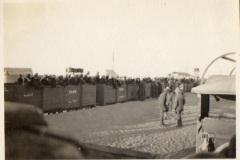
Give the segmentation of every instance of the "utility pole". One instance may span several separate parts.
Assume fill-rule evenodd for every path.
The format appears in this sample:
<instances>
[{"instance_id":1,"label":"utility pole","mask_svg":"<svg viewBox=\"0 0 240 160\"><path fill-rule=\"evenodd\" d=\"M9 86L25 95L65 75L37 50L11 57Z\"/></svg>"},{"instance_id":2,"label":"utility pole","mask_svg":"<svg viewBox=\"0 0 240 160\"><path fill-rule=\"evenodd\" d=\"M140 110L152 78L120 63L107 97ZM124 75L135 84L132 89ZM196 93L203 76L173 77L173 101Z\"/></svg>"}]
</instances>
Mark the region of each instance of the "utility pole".
<instances>
[{"instance_id":1,"label":"utility pole","mask_svg":"<svg viewBox=\"0 0 240 160\"><path fill-rule=\"evenodd\" d=\"M112 69L114 72L114 53L113 51L112 63Z\"/></svg>"}]
</instances>

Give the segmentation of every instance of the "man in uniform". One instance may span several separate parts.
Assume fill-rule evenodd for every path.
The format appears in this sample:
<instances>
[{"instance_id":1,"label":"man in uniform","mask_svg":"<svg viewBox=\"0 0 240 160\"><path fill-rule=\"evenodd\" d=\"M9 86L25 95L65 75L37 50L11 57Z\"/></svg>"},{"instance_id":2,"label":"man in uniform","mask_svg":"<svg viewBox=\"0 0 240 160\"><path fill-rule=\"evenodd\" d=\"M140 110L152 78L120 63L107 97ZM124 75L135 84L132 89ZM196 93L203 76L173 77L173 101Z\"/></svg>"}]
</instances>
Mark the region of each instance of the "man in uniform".
<instances>
[{"instance_id":1,"label":"man in uniform","mask_svg":"<svg viewBox=\"0 0 240 160\"><path fill-rule=\"evenodd\" d=\"M32 86L32 78L30 74L27 74L27 76L28 77L24 78L24 82L28 87Z\"/></svg>"},{"instance_id":2,"label":"man in uniform","mask_svg":"<svg viewBox=\"0 0 240 160\"><path fill-rule=\"evenodd\" d=\"M173 97L175 92L170 89L170 90L167 94L167 102L168 112L168 116L165 118L168 119L168 118L173 116L172 112L172 108L174 97Z\"/></svg>"},{"instance_id":3,"label":"man in uniform","mask_svg":"<svg viewBox=\"0 0 240 160\"><path fill-rule=\"evenodd\" d=\"M20 75L20 76L17 81L17 84L22 85L24 81L21 74Z\"/></svg>"},{"instance_id":4,"label":"man in uniform","mask_svg":"<svg viewBox=\"0 0 240 160\"><path fill-rule=\"evenodd\" d=\"M168 110L167 103L167 95L170 90L169 86L168 88L167 86L161 94L160 93L159 100L160 114L160 124L161 126L165 125L163 121L164 121L164 112L165 114Z\"/></svg>"},{"instance_id":5,"label":"man in uniform","mask_svg":"<svg viewBox=\"0 0 240 160\"><path fill-rule=\"evenodd\" d=\"M186 104L185 97L183 91L179 90L175 90L176 94L174 106L175 112L177 115L177 126L180 127L182 126L182 119L181 114L184 108L185 102Z\"/></svg>"},{"instance_id":6,"label":"man in uniform","mask_svg":"<svg viewBox=\"0 0 240 160\"><path fill-rule=\"evenodd\" d=\"M144 101L145 101L146 97L145 92L145 83L143 79L141 82L140 80L138 92L138 96L139 100Z\"/></svg>"},{"instance_id":7,"label":"man in uniform","mask_svg":"<svg viewBox=\"0 0 240 160\"><path fill-rule=\"evenodd\" d=\"M99 73L98 71L94 79L95 83L98 84L100 83L100 78Z\"/></svg>"}]
</instances>

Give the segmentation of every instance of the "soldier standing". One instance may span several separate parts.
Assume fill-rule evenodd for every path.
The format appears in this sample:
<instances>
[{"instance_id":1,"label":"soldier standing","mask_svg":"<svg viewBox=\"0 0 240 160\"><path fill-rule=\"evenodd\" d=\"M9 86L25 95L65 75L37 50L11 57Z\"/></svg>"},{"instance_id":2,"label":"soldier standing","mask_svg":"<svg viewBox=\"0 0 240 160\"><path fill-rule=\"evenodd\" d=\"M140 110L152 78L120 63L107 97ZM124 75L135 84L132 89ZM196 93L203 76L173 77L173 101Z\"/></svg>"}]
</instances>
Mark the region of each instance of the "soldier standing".
<instances>
[{"instance_id":1,"label":"soldier standing","mask_svg":"<svg viewBox=\"0 0 240 160\"><path fill-rule=\"evenodd\" d=\"M138 96L139 100L144 101L145 101L146 97L145 92L145 83L142 79L142 81L140 81L138 92Z\"/></svg>"},{"instance_id":2,"label":"soldier standing","mask_svg":"<svg viewBox=\"0 0 240 160\"><path fill-rule=\"evenodd\" d=\"M174 110L175 108L175 112L177 115L177 127L181 127L182 125L182 119L181 114L184 109L184 106L186 102L185 97L183 91L179 90L175 91L176 93L175 101L174 106L175 104Z\"/></svg>"},{"instance_id":3,"label":"soldier standing","mask_svg":"<svg viewBox=\"0 0 240 160\"><path fill-rule=\"evenodd\" d=\"M175 92L171 92L171 89L167 94L167 100L168 112L168 116L166 118L170 117L171 116L172 118L172 112L173 98L173 93Z\"/></svg>"},{"instance_id":4,"label":"soldier standing","mask_svg":"<svg viewBox=\"0 0 240 160\"><path fill-rule=\"evenodd\" d=\"M24 81L21 74L20 75L20 76L17 81L17 84L22 85Z\"/></svg>"},{"instance_id":5,"label":"soldier standing","mask_svg":"<svg viewBox=\"0 0 240 160\"><path fill-rule=\"evenodd\" d=\"M99 73L98 71L94 79L95 83L98 84L100 83L100 78Z\"/></svg>"},{"instance_id":6,"label":"soldier standing","mask_svg":"<svg viewBox=\"0 0 240 160\"><path fill-rule=\"evenodd\" d=\"M162 93L160 94L159 99L160 114L160 124L161 126L165 125L163 121L164 121L164 112L165 114L168 110L167 103L167 95L170 89L168 88L170 87L166 87Z\"/></svg>"}]
</instances>

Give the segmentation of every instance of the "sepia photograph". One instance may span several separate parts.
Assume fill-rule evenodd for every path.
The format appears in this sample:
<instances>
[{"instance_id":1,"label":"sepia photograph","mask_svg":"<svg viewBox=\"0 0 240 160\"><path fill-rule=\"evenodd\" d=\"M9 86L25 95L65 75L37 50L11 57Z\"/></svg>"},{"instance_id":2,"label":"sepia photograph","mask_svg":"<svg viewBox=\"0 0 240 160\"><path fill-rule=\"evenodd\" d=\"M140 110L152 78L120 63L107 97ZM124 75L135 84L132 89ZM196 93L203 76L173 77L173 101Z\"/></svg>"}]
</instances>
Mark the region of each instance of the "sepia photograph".
<instances>
[{"instance_id":1,"label":"sepia photograph","mask_svg":"<svg viewBox=\"0 0 240 160\"><path fill-rule=\"evenodd\" d=\"M2 86L3 102L3 158L11 160L18 159L201 159L234 159L238 157L236 150L237 146L236 136L237 128L236 120L237 110L237 82L239 51L239 12L239 0L233 0L130 0L3 0L2 4L3 50Z\"/></svg>"}]
</instances>

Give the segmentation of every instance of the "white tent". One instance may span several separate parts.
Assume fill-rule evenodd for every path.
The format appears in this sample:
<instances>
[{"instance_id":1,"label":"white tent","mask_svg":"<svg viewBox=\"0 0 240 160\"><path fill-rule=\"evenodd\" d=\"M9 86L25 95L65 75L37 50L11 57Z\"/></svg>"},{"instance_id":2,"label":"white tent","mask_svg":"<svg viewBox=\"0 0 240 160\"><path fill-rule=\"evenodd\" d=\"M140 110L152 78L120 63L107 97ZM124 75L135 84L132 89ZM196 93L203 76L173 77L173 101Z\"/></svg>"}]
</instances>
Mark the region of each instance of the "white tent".
<instances>
[{"instance_id":1,"label":"white tent","mask_svg":"<svg viewBox=\"0 0 240 160\"><path fill-rule=\"evenodd\" d=\"M115 78L119 75L113 70L106 70L106 74L110 76L111 77L115 77Z\"/></svg>"}]
</instances>

